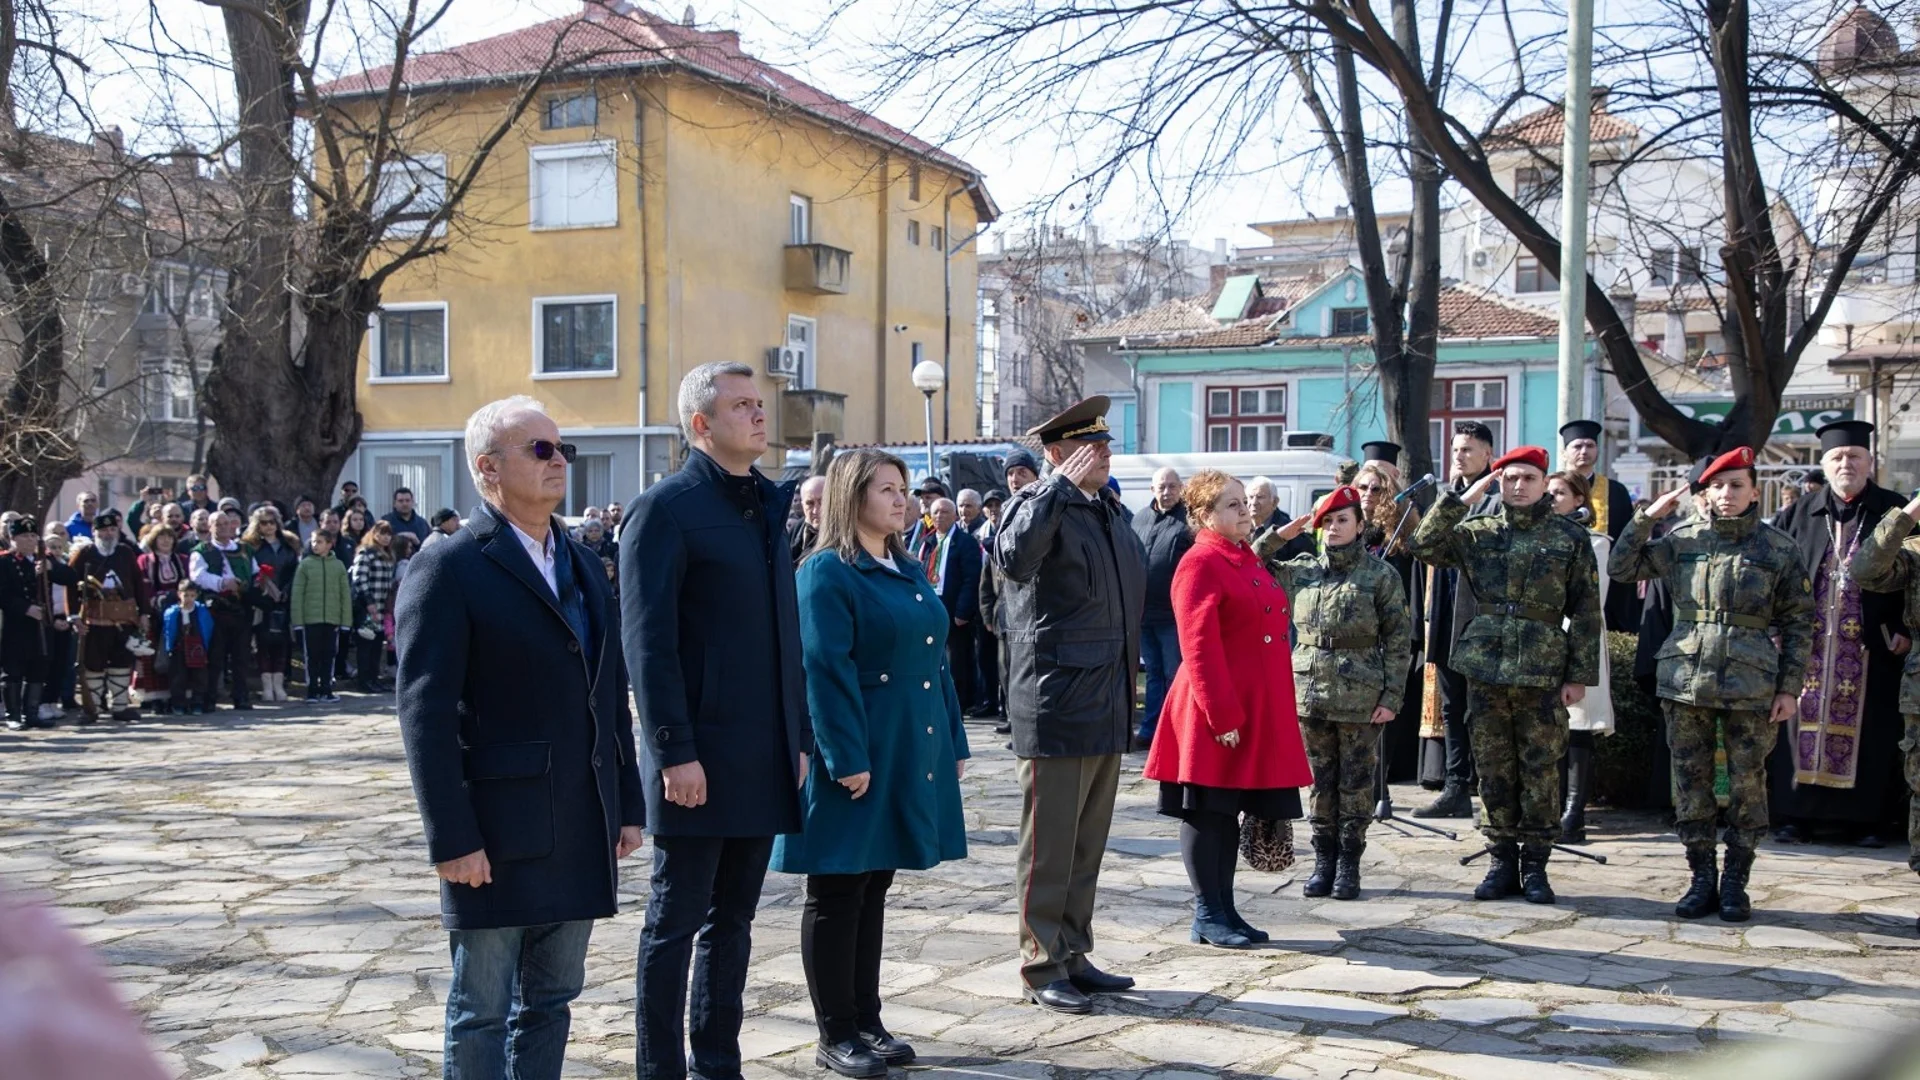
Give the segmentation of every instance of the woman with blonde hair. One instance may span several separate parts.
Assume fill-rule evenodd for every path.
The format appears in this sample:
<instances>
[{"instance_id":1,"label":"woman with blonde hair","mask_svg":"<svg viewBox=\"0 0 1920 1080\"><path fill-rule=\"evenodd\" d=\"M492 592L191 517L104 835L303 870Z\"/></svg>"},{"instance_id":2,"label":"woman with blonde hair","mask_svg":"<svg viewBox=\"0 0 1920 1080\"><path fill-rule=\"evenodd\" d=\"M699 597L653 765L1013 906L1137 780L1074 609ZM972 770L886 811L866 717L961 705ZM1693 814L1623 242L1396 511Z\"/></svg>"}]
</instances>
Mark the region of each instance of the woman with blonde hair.
<instances>
[{"instance_id":1,"label":"woman with blonde hair","mask_svg":"<svg viewBox=\"0 0 1920 1080\"><path fill-rule=\"evenodd\" d=\"M300 544L296 535L284 531L278 510L269 503L254 508L241 541L252 552L256 570L256 585L264 605L254 624L257 667L262 682L262 701L283 702L290 700L285 686L292 644L291 595L292 581L301 556Z\"/></svg>"},{"instance_id":2,"label":"woman with blonde hair","mask_svg":"<svg viewBox=\"0 0 1920 1080\"><path fill-rule=\"evenodd\" d=\"M1379 461L1367 461L1358 470L1352 484L1359 495L1362 520L1362 540L1368 553L1385 562L1398 573L1410 616L1412 648L1402 704L1383 735L1378 772L1383 781L1377 789L1381 798L1388 797L1387 782L1417 782L1420 770L1426 601L1427 570L1412 557L1407 546L1422 517L1411 499L1395 499L1405 489L1398 469Z\"/></svg>"},{"instance_id":3,"label":"woman with blonde hair","mask_svg":"<svg viewBox=\"0 0 1920 1080\"><path fill-rule=\"evenodd\" d=\"M190 577L189 556L178 547L178 535L161 514L156 512L155 519L140 532L141 553L136 561L146 585L146 604L142 613L149 621L149 641L159 642L165 611L178 602L177 583ZM154 712L165 716L175 711L169 674L156 669L153 656L137 658L132 687L141 693L142 705L152 705ZM192 707L194 701L184 696L178 707L183 710Z\"/></svg>"},{"instance_id":4,"label":"woman with blonde hair","mask_svg":"<svg viewBox=\"0 0 1920 1080\"><path fill-rule=\"evenodd\" d=\"M816 1064L848 1077L878 1077L915 1059L912 1047L890 1035L881 1022L880 973L886 896L898 869L923 869L967 856L959 783L969 751L946 651L948 611L900 539L908 523L909 484L902 460L870 448L836 454L829 468L819 540L796 574L807 698L818 756L804 783L802 831L776 839L771 862L773 870L806 875L801 931L802 960L819 1030Z\"/></svg>"}]
</instances>

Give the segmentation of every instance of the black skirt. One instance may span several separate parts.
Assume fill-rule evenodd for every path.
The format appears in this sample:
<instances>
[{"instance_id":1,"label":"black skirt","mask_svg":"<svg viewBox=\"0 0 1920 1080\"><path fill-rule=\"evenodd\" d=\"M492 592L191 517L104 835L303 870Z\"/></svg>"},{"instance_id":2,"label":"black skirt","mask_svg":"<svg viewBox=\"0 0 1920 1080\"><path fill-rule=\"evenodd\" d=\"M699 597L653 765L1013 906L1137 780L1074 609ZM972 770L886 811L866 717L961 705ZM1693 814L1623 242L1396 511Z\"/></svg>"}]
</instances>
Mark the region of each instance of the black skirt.
<instances>
[{"instance_id":1,"label":"black skirt","mask_svg":"<svg viewBox=\"0 0 1920 1080\"><path fill-rule=\"evenodd\" d=\"M1158 813L1186 820L1191 813L1202 813L1236 815L1245 814L1271 821L1292 821L1303 817L1302 802L1297 788L1259 789L1237 789L1160 781Z\"/></svg>"}]
</instances>

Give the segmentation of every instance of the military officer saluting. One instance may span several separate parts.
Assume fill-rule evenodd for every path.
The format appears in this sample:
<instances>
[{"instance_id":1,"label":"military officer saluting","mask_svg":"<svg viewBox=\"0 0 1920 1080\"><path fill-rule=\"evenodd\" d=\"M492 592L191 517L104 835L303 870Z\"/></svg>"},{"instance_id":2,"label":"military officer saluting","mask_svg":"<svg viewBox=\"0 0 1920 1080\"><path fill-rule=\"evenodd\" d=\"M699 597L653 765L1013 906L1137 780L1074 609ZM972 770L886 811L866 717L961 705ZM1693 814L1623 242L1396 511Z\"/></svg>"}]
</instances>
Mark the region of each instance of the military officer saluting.
<instances>
[{"instance_id":1,"label":"military officer saluting","mask_svg":"<svg viewBox=\"0 0 1920 1080\"><path fill-rule=\"evenodd\" d=\"M1569 730L1561 707L1577 703L1597 680L1602 629L1596 561L1585 528L1555 512L1546 497L1547 452L1541 447L1523 446L1504 455L1464 495L1445 489L1416 531L1412 545L1414 556L1437 567L1460 569L1478 601L1478 611L1462 632L1447 664L1467 680L1467 712L1483 810L1482 832L1490 842L1490 869L1473 896L1483 900L1524 893L1530 903L1551 904L1555 899L1545 868L1559 826L1560 798L1556 764L1565 752ZM1468 507L1498 482L1502 505L1494 513L1467 518Z\"/></svg>"},{"instance_id":2,"label":"military officer saluting","mask_svg":"<svg viewBox=\"0 0 1920 1080\"><path fill-rule=\"evenodd\" d=\"M1857 580L1862 590L1904 592L1904 621L1908 627L1920 627L1920 540L1907 539L1920 519L1920 496L1899 512L1885 515L1866 541L1861 544L1849 564L1846 572ZM1909 866L1920 873L1920 649L1909 653L1900 686L1899 709L1904 721L1904 738L1900 744L1903 753L1905 778L1910 791L1908 832L1910 845Z\"/></svg>"},{"instance_id":3,"label":"military officer saluting","mask_svg":"<svg viewBox=\"0 0 1920 1080\"><path fill-rule=\"evenodd\" d=\"M1297 638L1293 659L1298 716L1313 777L1310 815L1315 864L1303 887L1304 896L1352 900L1360 894L1359 861L1373 812L1380 730L1398 714L1404 698L1411 655L1411 620L1399 573L1365 548L1357 489L1343 485L1322 498L1311 515L1311 526L1323 533L1320 552L1267 563L1269 570L1289 595ZM1265 559L1302 531L1309 519L1298 518L1260 538L1255 550Z\"/></svg>"},{"instance_id":4,"label":"military officer saluting","mask_svg":"<svg viewBox=\"0 0 1920 1080\"><path fill-rule=\"evenodd\" d=\"M1739 922L1751 917L1747 885L1757 843L1769 824L1766 759L1776 740L1776 726L1796 713L1813 639L1813 586L1790 536L1759 519L1753 450L1742 447L1716 458L1700 475L1707 503L1707 515L1682 523L1658 540L1649 540L1653 527L1691 494L1686 487L1674 488L1633 518L1609 560L1609 573L1616 581L1663 580L1672 599L1674 627L1657 654L1656 691L1666 713L1678 832L1686 850L1693 881L1674 910L1682 918L1699 918L1716 909L1724 921ZM1724 875L1717 876L1714 834L1716 729L1723 729L1730 789Z\"/></svg>"}]
</instances>

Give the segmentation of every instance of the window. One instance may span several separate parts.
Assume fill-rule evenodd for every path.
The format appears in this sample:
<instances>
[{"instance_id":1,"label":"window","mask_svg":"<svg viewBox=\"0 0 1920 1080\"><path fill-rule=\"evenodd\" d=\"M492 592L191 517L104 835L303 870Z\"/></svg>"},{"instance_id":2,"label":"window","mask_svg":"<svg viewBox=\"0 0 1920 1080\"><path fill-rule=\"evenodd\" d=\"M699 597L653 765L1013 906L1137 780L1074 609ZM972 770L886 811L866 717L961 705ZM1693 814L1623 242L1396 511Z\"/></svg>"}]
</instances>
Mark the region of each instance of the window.
<instances>
[{"instance_id":1,"label":"window","mask_svg":"<svg viewBox=\"0 0 1920 1080\"><path fill-rule=\"evenodd\" d=\"M193 282L188 301L188 313L194 317L209 318L216 316L213 282L205 277Z\"/></svg>"},{"instance_id":2,"label":"window","mask_svg":"<svg viewBox=\"0 0 1920 1080\"><path fill-rule=\"evenodd\" d=\"M537 230L609 226L618 224L616 148L610 141L534 148L530 152L531 211L529 224Z\"/></svg>"},{"instance_id":3,"label":"window","mask_svg":"<svg viewBox=\"0 0 1920 1080\"><path fill-rule=\"evenodd\" d=\"M1283 385L1242 387L1210 387L1207 391L1207 442L1209 452L1283 450L1288 389Z\"/></svg>"},{"instance_id":4,"label":"window","mask_svg":"<svg viewBox=\"0 0 1920 1080\"><path fill-rule=\"evenodd\" d=\"M909 220L907 223L907 240L910 245L919 245L921 241L920 228L920 222Z\"/></svg>"},{"instance_id":5,"label":"window","mask_svg":"<svg viewBox=\"0 0 1920 1080\"><path fill-rule=\"evenodd\" d=\"M551 97L546 100L543 118L543 127L550 130L577 127L591 127L597 125L597 94L591 91Z\"/></svg>"},{"instance_id":6,"label":"window","mask_svg":"<svg viewBox=\"0 0 1920 1080\"><path fill-rule=\"evenodd\" d=\"M920 342L912 342L910 349L910 357L912 366L917 367L924 359L924 345Z\"/></svg>"},{"instance_id":7,"label":"window","mask_svg":"<svg viewBox=\"0 0 1920 1080\"><path fill-rule=\"evenodd\" d=\"M908 200L916 202L921 201L921 166L917 161L908 163L907 177L908 181Z\"/></svg>"},{"instance_id":8,"label":"window","mask_svg":"<svg viewBox=\"0 0 1920 1080\"><path fill-rule=\"evenodd\" d=\"M1536 257L1524 254L1517 257L1515 264L1515 293L1528 293L1556 291L1559 287L1557 279L1553 272L1544 267Z\"/></svg>"},{"instance_id":9,"label":"window","mask_svg":"<svg viewBox=\"0 0 1920 1080\"><path fill-rule=\"evenodd\" d=\"M1331 334L1335 336L1367 334L1368 330L1368 312L1366 308L1338 308L1331 311Z\"/></svg>"},{"instance_id":10,"label":"window","mask_svg":"<svg viewBox=\"0 0 1920 1080\"><path fill-rule=\"evenodd\" d=\"M610 376L616 373L615 298L610 296L539 299L535 301L535 377L572 376Z\"/></svg>"},{"instance_id":11,"label":"window","mask_svg":"<svg viewBox=\"0 0 1920 1080\"><path fill-rule=\"evenodd\" d=\"M96 391L104 391L108 389L110 378L108 366L104 364L95 364L92 369L92 388Z\"/></svg>"},{"instance_id":12,"label":"window","mask_svg":"<svg viewBox=\"0 0 1920 1080\"><path fill-rule=\"evenodd\" d=\"M789 244L796 246L811 244L811 201L809 197L791 193L789 211Z\"/></svg>"},{"instance_id":13,"label":"window","mask_svg":"<svg viewBox=\"0 0 1920 1080\"><path fill-rule=\"evenodd\" d=\"M1558 197L1560 185L1558 173L1550 173L1538 167L1523 167L1515 170L1515 199L1523 205L1532 207L1545 200Z\"/></svg>"},{"instance_id":14,"label":"window","mask_svg":"<svg viewBox=\"0 0 1920 1080\"><path fill-rule=\"evenodd\" d=\"M146 364L143 371L143 388L148 419L154 421L193 421L196 415L194 386L195 382L194 373L184 360L175 359Z\"/></svg>"},{"instance_id":15,"label":"window","mask_svg":"<svg viewBox=\"0 0 1920 1080\"><path fill-rule=\"evenodd\" d=\"M393 305L381 308L376 317L370 378L374 380L403 379L445 380L448 376L446 335L447 321L447 305L437 304Z\"/></svg>"},{"instance_id":16,"label":"window","mask_svg":"<svg viewBox=\"0 0 1920 1080\"><path fill-rule=\"evenodd\" d=\"M799 371L792 381L792 389L809 389L815 386L815 360L814 353L817 324L815 319L797 315L788 315L785 346L800 353Z\"/></svg>"},{"instance_id":17,"label":"window","mask_svg":"<svg viewBox=\"0 0 1920 1080\"><path fill-rule=\"evenodd\" d=\"M944 256L945 252L945 233L941 227L933 226L930 230L930 245Z\"/></svg>"},{"instance_id":18,"label":"window","mask_svg":"<svg viewBox=\"0 0 1920 1080\"><path fill-rule=\"evenodd\" d=\"M382 221L385 235L398 237L417 236L425 231L428 219L442 208L446 197L445 158L441 155L424 155L414 159L389 162L382 168L373 213ZM434 226L435 235L444 234L444 222Z\"/></svg>"},{"instance_id":19,"label":"window","mask_svg":"<svg viewBox=\"0 0 1920 1080\"><path fill-rule=\"evenodd\" d=\"M1651 284L1658 286L1702 284L1705 280L1702 262L1702 250L1698 247L1681 247L1677 248L1657 248L1652 250L1649 266Z\"/></svg>"},{"instance_id":20,"label":"window","mask_svg":"<svg viewBox=\"0 0 1920 1080\"><path fill-rule=\"evenodd\" d=\"M581 515L588 506L605 506L613 500L611 491L612 453L580 453L569 468L569 515Z\"/></svg>"},{"instance_id":21,"label":"window","mask_svg":"<svg viewBox=\"0 0 1920 1080\"><path fill-rule=\"evenodd\" d=\"M1493 433L1495 454L1503 451L1506 410L1506 380L1502 378L1483 379L1434 379L1432 400L1436 404L1430 415L1430 449L1436 463L1444 461L1457 423L1468 421L1484 423Z\"/></svg>"}]
</instances>

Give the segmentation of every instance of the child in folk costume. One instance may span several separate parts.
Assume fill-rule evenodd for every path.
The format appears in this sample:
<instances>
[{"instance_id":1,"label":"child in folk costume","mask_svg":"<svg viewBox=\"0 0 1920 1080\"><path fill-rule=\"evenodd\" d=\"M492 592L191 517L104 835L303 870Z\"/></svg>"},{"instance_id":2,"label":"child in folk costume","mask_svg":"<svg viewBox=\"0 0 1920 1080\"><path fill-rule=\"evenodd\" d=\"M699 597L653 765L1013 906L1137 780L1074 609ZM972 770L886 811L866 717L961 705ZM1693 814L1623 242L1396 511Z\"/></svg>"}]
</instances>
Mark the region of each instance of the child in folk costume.
<instances>
[{"instance_id":1,"label":"child in folk costume","mask_svg":"<svg viewBox=\"0 0 1920 1080\"><path fill-rule=\"evenodd\" d=\"M169 668L175 710L184 715L190 713L209 714L214 708L214 683L211 658L217 628L210 608L200 603L200 587L187 577L176 586L178 602L167 609L163 618L162 644L169 656Z\"/></svg>"},{"instance_id":2,"label":"child in folk costume","mask_svg":"<svg viewBox=\"0 0 1920 1080\"><path fill-rule=\"evenodd\" d=\"M161 519L146 526L141 535L141 546L146 550L136 559L149 601L143 610L157 640L165 612L178 602L177 584L189 577L188 556L177 548L177 533ZM155 656L137 658L133 687L141 694L142 702L158 714L167 715L175 711L172 686L163 650ZM183 695L179 703L181 711L188 711L194 703Z\"/></svg>"}]
</instances>

